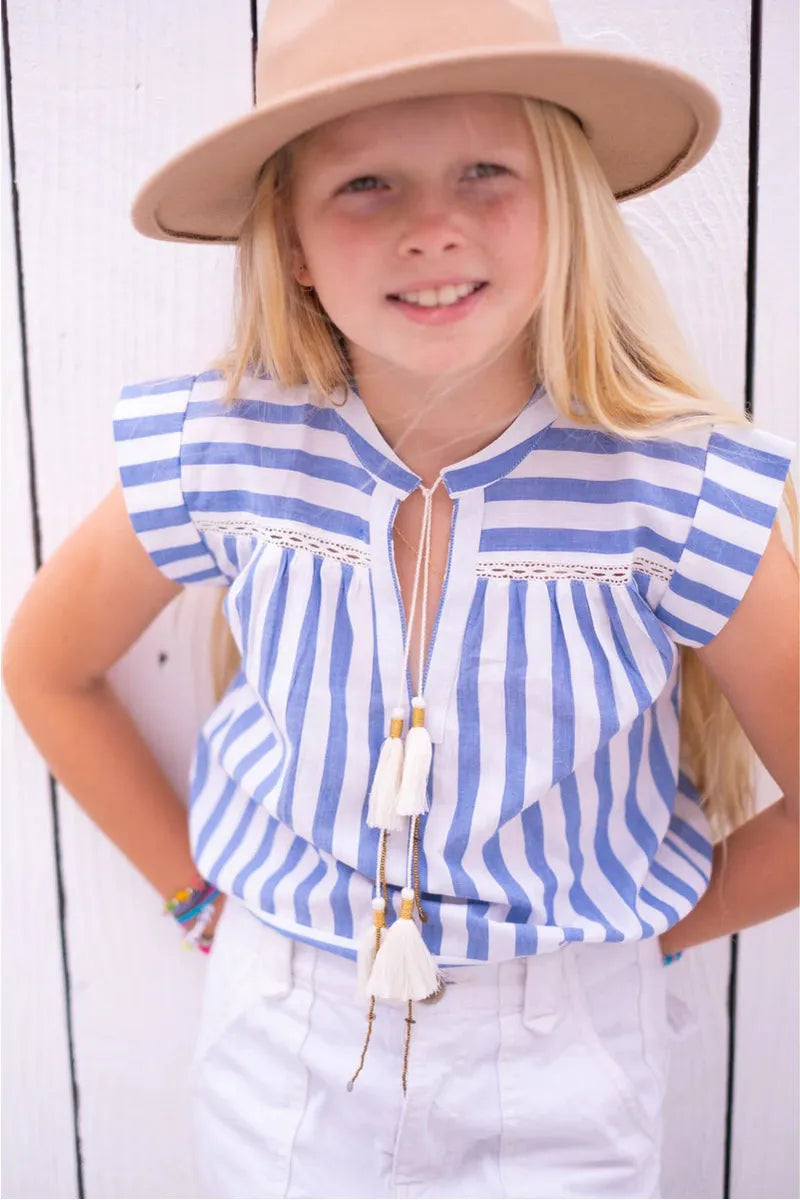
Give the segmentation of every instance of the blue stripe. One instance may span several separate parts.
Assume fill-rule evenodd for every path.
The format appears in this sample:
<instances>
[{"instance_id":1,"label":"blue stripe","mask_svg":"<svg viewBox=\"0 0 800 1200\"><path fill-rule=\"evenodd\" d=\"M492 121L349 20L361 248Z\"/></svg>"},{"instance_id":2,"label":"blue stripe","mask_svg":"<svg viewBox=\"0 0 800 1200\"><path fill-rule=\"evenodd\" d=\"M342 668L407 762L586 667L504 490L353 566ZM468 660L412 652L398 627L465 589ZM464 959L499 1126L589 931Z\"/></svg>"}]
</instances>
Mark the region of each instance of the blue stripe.
<instances>
[{"instance_id":1,"label":"blue stripe","mask_svg":"<svg viewBox=\"0 0 800 1200\"><path fill-rule=\"evenodd\" d=\"M458 766L455 809L445 842L445 856L456 897L470 899L476 903L467 910L468 943L467 956L485 960L488 955L488 930L480 918L479 893L471 877L461 864L469 841L480 776L480 735L475 726L480 719L479 698L479 673L476 669L466 670L462 667L456 684L456 700L460 735L458 743ZM479 578L472 602L463 639L462 664L479 663L483 635L485 598L487 581Z\"/></svg>"},{"instance_id":2,"label":"blue stripe","mask_svg":"<svg viewBox=\"0 0 800 1200\"><path fill-rule=\"evenodd\" d=\"M772 526L776 513L776 508L771 504L746 496L741 493L705 478L701 494L701 500L736 517L767 528Z\"/></svg>"},{"instance_id":3,"label":"blue stripe","mask_svg":"<svg viewBox=\"0 0 800 1200\"><path fill-rule=\"evenodd\" d=\"M551 639L553 730L553 784L559 783L568 847L568 855L574 879L569 891L570 900L575 911L601 923L606 929L610 940L617 940L618 931L611 929L600 911L587 895L582 885L583 857L579 843L580 821L580 804L573 772L574 748L574 697L571 672L566 641L558 607L556 582L548 580L547 588L551 601Z\"/></svg>"},{"instance_id":4,"label":"blue stripe","mask_svg":"<svg viewBox=\"0 0 800 1200\"><path fill-rule=\"evenodd\" d=\"M257 762L264 757L275 747L276 740L274 733L270 732L259 744L254 747L234 766L232 774L237 781L242 782L246 775Z\"/></svg>"},{"instance_id":5,"label":"blue stripe","mask_svg":"<svg viewBox=\"0 0 800 1200\"><path fill-rule=\"evenodd\" d=\"M349 588L352 580L352 568L342 564L340 586L332 635L329 674L329 690L331 702L322 776L312 829L312 843L323 851L332 852L333 835L337 812L340 806L348 741L348 726L346 708L346 694L353 644L353 633L347 606Z\"/></svg>"},{"instance_id":6,"label":"blue stripe","mask_svg":"<svg viewBox=\"0 0 800 1200\"><path fill-rule=\"evenodd\" d=\"M280 827L279 822L268 816L261 843L249 862L245 864L235 878L232 884L232 894L244 899L249 878L258 871L270 855L275 838Z\"/></svg>"},{"instance_id":7,"label":"blue stripe","mask_svg":"<svg viewBox=\"0 0 800 1200\"><path fill-rule=\"evenodd\" d=\"M739 601L738 597L732 597L708 585L688 578L678 571L672 574L669 586L669 591L716 613L728 617L733 613L737 606Z\"/></svg>"},{"instance_id":8,"label":"blue stripe","mask_svg":"<svg viewBox=\"0 0 800 1200\"><path fill-rule=\"evenodd\" d=\"M341 937L352 938L354 934L353 919L349 898L349 884L353 873L351 868L341 861L336 861L336 879L331 892L330 902L334 917L334 933Z\"/></svg>"},{"instance_id":9,"label":"blue stripe","mask_svg":"<svg viewBox=\"0 0 800 1200\"><path fill-rule=\"evenodd\" d=\"M710 882L710 873L706 874L697 865L677 844L674 840L667 835L664 838L664 844L670 847L672 851L690 866L700 877L706 885Z\"/></svg>"},{"instance_id":10,"label":"blue stripe","mask_svg":"<svg viewBox=\"0 0 800 1200\"><path fill-rule=\"evenodd\" d=\"M662 799L667 810L671 814L674 808L675 796L677 784L676 774L666 750L660 731L658 711L654 706L652 710L651 730L648 749L649 753L649 767L658 792Z\"/></svg>"},{"instance_id":11,"label":"blue stripe","mask_svg":"<svg viewBox=\"0 0 800 1200\"><path fill-rule=\"evenodd\" d=\"M378 846L379 831L366 825L369 791L375 774L381 746L386 734L385 721L386 716L378 653L377 639L375 635L376 623L374 583L370 576L370 598L372 618L372 627L369 632L371 641L372 667L367 725L369 750L368 784L364 792L358 839L357 864L359 872L367 878L374 879Z\"/></svg>"},{"instance_id":12,"label":"blue stripe","mask_svg":"<svg viewBox=\"0 0 800 1200\"><path fill-rule=\"evenodd\" d=\"M194 851L194 858L202 857L207 844L225 813L237 787L235 781L229 780L226 784L211 812L195 840Z\"/></svg>"},{"instance_id":13,"label":"blue stripe","mask_svg":"<svg viewBox=\"0 0 800 1200\"><path fill-rule=\"evenodd\" d=\"M724 565L752 577L761 558L758 554L701 530L694 526L687 539L686 549L709 560L716 565Z\"/></svg>"},{"instance_id":14,"label":"blue stripe","mask_svg":"<svg viewBox=\"0 0 800 1200\"><path fill-rule=\"evenodd\" d=\"M183 448L183 461L186 466L219 465L253 466L270 470L303 474L313 478L342 484L370 496L375 489L375 481L364 469L338 459L293 448L289 449L250 443L225 441L221 442L186 443Z\"/></svg>"},{"instance_id":15,"label":"blue stripe","mask_svg":"<svg viewBox=\"0 0 800 1200\"><path fill-rule=\"evenodd\" d=\"M500 454L473 465L451 470L444 470L443 475L449 492L461 492L494 484L498 477L516 468L532 451L543 435L541 430L520 444Z\"/></svg>"},{"instance_id":16,"label":"blue stripe","mask_svg":"<svg viewBox=\"0 0 800 1200\"><path fill-rule=\"evenodd\" d=\"M697 642L702 645L711 640L714 635L713 631L702 628L679 618L670 613L660 605L655 611L662 623L672 629L681 640L688 643Z\"/></svg>"},{"instance_id":17,"label":"blue stripe","mask_svg":"<svg viewBox=\"0 0 800 1200\"><path fill-rule=\"evenodd\" d=\"M682 896L693 906L697 903L699 896L697 890L681 879L674 873L656 861L653 861L650 869L652 877L656 879L677 894Z\"/></svg>"},{"instance_id":18,"label":"blue stripe","mask_svg":"<svg viewBox=\"0 0 800 1200\"><path fill-rule=\"evenodd\" d=\"M520 812L524 803L527 753L526 681L528 661L525 618L527 583L515 580L508 587L508 617L504 687L505 735L505 776L498 831L489 838L483 849L483 859L491 876L505 891L509 905L507 920L516 925L516 954L525 953L519 947L530 935L526 931L531 912L530 900L521 884L513 878L504 860L500 847L500 833L503 826Z\"/></svg>"},{"instance_id":19,"label":"blue stripe","mask_svg":"<svg viewBox=\"0 0 800 1200\"><path fill-rule=\"evenodd\" d=\"M591 505L621 503L649 506L659 510L693 517L697 503L696 495L650 483L644 480L626 479L604 481L570 476L556 477L533 476L503 479L486 489L486 504L502 502L540 501L578 503Z\"/></svg>"},{"instance_id":20,"label":"blue stripe","mask_svg":"<svg viewBox=\"0 0 800 1200\"><path fill-rule=\"evenodd\" d=\"M554 899L558 889L558 878L547 861L544 852L544 829L540 802L529 805L520 815L526 861L534 873L542 882L543 887L544 923L548 925L556 924L554 914ZM518 941L523 935L519 926L515 932Z\"/></svg>"},{"instance_id":21,"label":"blue stripe","mask_svg":"<svg viewBox=\"0 0 800 1200\"><path fill-rule=\"evenodd\" d=\"M634 880L612 848L609 835L609 818L611 813L614 793L608 742L621 729L608 660L595 630L587 600L585 586L573 581L571 591L579 628L591 656L596 698L600 717L600 745L595 757L593 775L597 787L598 803L594 839L594 848L598 866L635 916L636 910L637 887ZM641 921L643 936L650 936L655 930ZM608 584L600 584L601 592L610 590Z\"/></svg>"},{"instance_id":22,"label":"blue stripe","mask_svg":"<svg viewBox=\"0 0 800 1200\"><path fill-rule=\"evenodd\" d=\"M555 785L558 781L572 772L574 755L574 725L575 715L571 673L566 639L560 616L557 594L557 583L549 580L546 585L550 600L551 613L552 699L552 714L553 728L551 784Z\"/></svg>"},{"instance_id":23,"label":"blue stripe","mask_svg":"<svg viewBox=\"0 0 800 1200\"><path fill-rule=\"evenodd\" d=\"M155 509L148 511L130 514L131 523L136 533L140 534L157 530L176 528L191 525L191 518L185 506L181 505Z\"/></svg>"},{"instance_id":24,"label":"blue stripe","mask_svg":"<svg viewBox=\"0 0 800 1200\"><path fill-rule=\"evenodd\" d=\"M706 858L710 865L713 860L713 843L703 836L683 819L673 813L669 825L670 831L676 834L689 846L699 854Z\"/></svg>"},{"instance_id":25,"label":"blue stripe","mask_svg":"<svg viewBox=\"0 0 800 1200\"><path fill-rule=\"evenodd\" d=\"M259 806L248 801L241 813L233 834L223 847L211 869L211 876L215 881L219 879L223 870L244 840L259 811Z\"/></svg>"},{"instance_id":26,"label":"blue stripe","mask_svg":"<svg viewBox=\"0 0 800 1200\"><path fill-rule=\"evenodd\" d=\"M678 922L679 915L675 908L659 899L647 888L642 886L639 893L642 899L646 901L649 905L662 913L667 918L667 928Z\"/></svg>"},{"instance_id":27,"label":"blue stripe","mask_svg":"<svg viewBox=\"0 0 800 1200\"><path fill-rule=\"evenodd\" d=\"M316 557L313 561L311 587L298 642L298 647L289 688L286 715L286 728L290 751L289 765L283 780L280 796L276 808L276 815L287 827L292 828L295 782L298 768L300 748L316 654L321 594L321 562Z\"/></svg>"},{"instance_id":28,"label":"blue stripe","mask_svg":"<svg viewBox=\"0 0 800 1200\"><path fill-rule=\"evenodd\" d=\"M573 876L573 882L569 889L569 900L575 912L600 924L605 929L605 941L620 941L625 938L621 931L612 926L585 890L582 881L584 857L580 847L581 808L575 777L571 776L559 784L565 820L569 861Z\"/></svg>"},{"instance_id":29,"label":"blue stripe","mask_svg":"<svg viewBox=\"0 0 800 1200\"><path fill-rule=\"evenodd\" d=\"M203 545L199 543L183 546L176 546L171 548L160 550L155 549L150 551L150 557L155 565L162 568L170 564L197 557L208 557L207 551ZM209 572L215 576L219 573L214 570Z\"/></svg>"},{"instance_id":30,"label":"blue stripe","mask_svg":"<svg viewBox=\"0 0 800 1200\"><path fill-rule=\"evenodd\" d=\"M152 415L143 415L127 418L116 418L112 424L114 440L121 442L169 434L180 433L184 423L184 411L179 412L159 413Z\"/></svg>"},{"instance_id":31,"label":"blue stripe","mask_svg":"<svg viewBox=\"0 0 800 1200\"><path fill-rule=\"evenodd\" d=\"M228 490L185 493L185 502L192 512L235 513L246 513L264 518L290 520L306 524L313 528L320 529L369 542L368 525L362 518L320 505L286 496Z\"/></svg>"},{"instance_id":32,"label":"blue stripe","mask_svg":"<svg viewBox=\"0 0 800 1200\"><path fill-rule=\"evenodd\" d=\"M638 790L640 782L646 716L643 712L633 723L628 734L627 743L629 759L629 780L625 796L625 818L626 826L637 844L645 854L649 863L653 861L658 851L659 842L654 830L644 815L638 801Z\"/></svg>"},{"instance_id":33,"label":"blue stripe","mask_svg":"<svg viewBox=\"0 0 800 1200\"><path fill-rule=\"evenodd\" d=\"M180 479L180 460L177 456L159 460L155 460L133 465L120 467L119 474L123 487L135 487L150 484L157 484L167 481Z\"/></svg>"},{"instance_id":34,"label":"blue stripe","mask_svg":"<svg viewBox=\"0 0 800 1200\"><path fill-rule=\"evenodd\" d=\"M307 842L298 837L294 837L288 852L283 862L267 878L263 884L260 893L260 904L265 911L274 913L274 893L280 882L290 874L299 863L306 852L310 848Z\"/></svg>"},{"instance_id":35,"label":"blue stripe","mask_svg":"<svg viewBox=\"0 0 800 1200\"><path fill-rule=\"evenodd\" d=\"M320 858L319 862L315 865L305 880L300 883L296 889L294 898L295 918L299 924L311 926L312 922L310 907L310 896L316 886L325 876L327 872L327 867L324 861Z\"/></svg>"},{"instance_id":36,"label":"blue stripe","mask_svg":"<svg viewBox=\"0 0 800 1200\"><path fill-rule=\"evenodd\" d=\"M677 563L683 550L683 543L669 539L647 527L637 527L616 531L557 528L550 529L531 526L500 528L485 528L481 533L479 551L485 553L504 551L527 551L588 552L603 556L628 554L632 556L637 549L646 549Z\"/></svg>"},{"instance_id":37,"label":"blue stripe","mask_svg":"<svg viewBox=\"0 0 800 1200\"><path fill-rule=\"evenodd\" d=\"M276 568L273 584L263 621L259 620L259 629L264 632L261 647L261 659L259 664L258 695L263 698L269 697L285 617L289 584L290 552L284 548ZM243 631L243 657L246 662L249 657L251 610L253 582L257 574L251 570L246 587L242 590L240 614ZM265 547L257 557L261 557L265 551Z\"/></svg>"},{"instance_id":38,"label":"blue stripe","mask_svg":"<svg viewBox=\"0 0 800 1200\"><path fill-rule=\"evenodd\" d=\"M777 480L783 480L791 463L791 459L776 453L762 450L754 446L749 446L726 437L717 431L713 431L708 444L708 453L744 469Z\"/></svg>"},{"instance_id":39,"label":"blue stripe","mask_svg":"<svg viewBox=\"0 0 800 1200\"><path fill-rule=\"evenodd\" d=\"M656 438L639 441L619 437L596 430L561 428L551 424L544 432L539 447L540 451L565 451L571 453L585 453L610 455L627 454L682 464L697 468L701 473L705 468L705 449L661 438Z\"/></svg>"}]
</instances>

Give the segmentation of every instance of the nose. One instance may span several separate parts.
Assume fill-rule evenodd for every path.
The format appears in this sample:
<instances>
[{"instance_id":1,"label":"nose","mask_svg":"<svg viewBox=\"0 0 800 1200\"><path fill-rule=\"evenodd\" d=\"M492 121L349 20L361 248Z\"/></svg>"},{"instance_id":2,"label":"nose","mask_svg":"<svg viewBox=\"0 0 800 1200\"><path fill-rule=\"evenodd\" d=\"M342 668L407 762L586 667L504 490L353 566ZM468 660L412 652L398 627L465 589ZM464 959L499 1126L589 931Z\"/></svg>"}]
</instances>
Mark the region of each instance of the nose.
<instances>
[{"instance_id":1,"label":"nose","mask_svg":"<svg viewBox=\"0 0 800 1200\"><path fill-rule=\"evenodd\" d=\"M452 206L439 202L416 203L407 213L403 231L398 242L398 251L401 257L434 257L442 253L461 248L465 245L465 236L459 224L458 217Z\"/></svg>"}]
</instances>

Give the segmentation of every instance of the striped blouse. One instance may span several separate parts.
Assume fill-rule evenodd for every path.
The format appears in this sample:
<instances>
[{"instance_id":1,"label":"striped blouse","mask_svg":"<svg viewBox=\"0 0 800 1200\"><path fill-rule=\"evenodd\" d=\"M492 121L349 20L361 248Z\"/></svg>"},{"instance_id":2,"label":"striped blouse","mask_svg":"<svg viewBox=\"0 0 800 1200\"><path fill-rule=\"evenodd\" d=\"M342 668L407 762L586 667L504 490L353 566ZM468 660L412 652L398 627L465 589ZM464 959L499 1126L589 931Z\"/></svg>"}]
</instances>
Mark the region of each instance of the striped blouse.
<instances>
[{"instance_id":1,"label":"striped blouse","mask_svg":"<svg viewBox=\"0 0 800 1200\"><path fill-rule=\"evenodd\" d=\"M447 571L425 671L426 722L433 744L428 813L421 820L419 871L426 945L441 965L549 952L571 940L617 941L658 935L690 911L709 883L712 853L710 828L679 754L680 644L701 647L720 631L742 597L768 541L794 448L791 442L756 428L707 423L674 438L635 443L561 417L541 387L513 423L492 444L442 473L454 505ZM198 871L265 921L291 936L354 958L360 933L369 925L378 833L365 822L368 792L403 672L404 620L392 550L392 524L398 505L420 482L385 442L356 391L339 407L312 403L305 388L281 389L267 377L246 377L233 407L224 409L219 372L126 386L115 406L114 429L122 485L134 529L157 567L176 582L226 587L225 612L243 664L199 734L189 779L189 828ZM389 837L385 871L395 913L405 873L406 837L400 832Z\"/></svg>"}]
</instances>

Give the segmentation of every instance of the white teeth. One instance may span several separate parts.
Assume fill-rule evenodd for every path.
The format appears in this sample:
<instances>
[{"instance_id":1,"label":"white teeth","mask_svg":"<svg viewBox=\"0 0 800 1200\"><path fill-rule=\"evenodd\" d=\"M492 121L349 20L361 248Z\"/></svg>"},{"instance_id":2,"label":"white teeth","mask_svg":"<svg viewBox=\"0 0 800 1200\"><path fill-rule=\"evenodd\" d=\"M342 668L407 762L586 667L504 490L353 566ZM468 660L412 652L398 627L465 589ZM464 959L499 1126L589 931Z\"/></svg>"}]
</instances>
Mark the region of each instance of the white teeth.
<instances>
[{"instance_id":1,"label":"white teeth","mask_svg":"<svg viewBox=\"0 0 800 1200\"><path fill-rule=\"evenodd\" d=\"M399 298L407 302L424 307L449 306L476 290L480 285L476 283L466 284L458 285L446 285L438 289L427 289L418 292L400 293Z\"/></svg>"}]
</instances>

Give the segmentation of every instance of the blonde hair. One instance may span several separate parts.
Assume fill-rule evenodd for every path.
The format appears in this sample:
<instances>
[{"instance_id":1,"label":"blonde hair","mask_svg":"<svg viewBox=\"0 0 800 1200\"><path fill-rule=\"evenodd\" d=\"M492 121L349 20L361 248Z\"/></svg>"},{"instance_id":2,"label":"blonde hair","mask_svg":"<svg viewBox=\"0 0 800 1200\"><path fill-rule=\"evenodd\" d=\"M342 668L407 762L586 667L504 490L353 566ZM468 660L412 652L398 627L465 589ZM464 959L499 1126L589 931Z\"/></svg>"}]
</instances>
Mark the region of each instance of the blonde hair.
<instances>
[{"instance_id":1,"label":"blonde hair","mask_svg":"<svg viewBox=\"0 0 800 1200\"><path fill-rule=\"evenodd\" d=\"M525 98L520 100L540 159L547 233L544 281L539 304L531 318L526 345L532 380L543 380L558 412L576 423L601 427L610 434L636 439L663 437L715 421L747 426L748 418L717 393L690 354L653 267L624 223L612 192L575 116L551 103ZM335 402L336 392L347 387L349 372L345 342L314 294L300 287L291 271L292 227L290 211L292 148L289 144L266 162L237 246L235 322L232 349L214 363L227 374L226 402L231 403L245 371L266 372L282 386L310 385L322 402ZM693 650L681 644L680 766L694 783L717 841L752 815L755 809L755 754L727 700ZM217 628L216 679L220 693L238 665L235 646L222 620ZM798 514L796 493L789 477L782 496L792 529L792 557L798 560Z\"/></svg>"}]
</instances>

